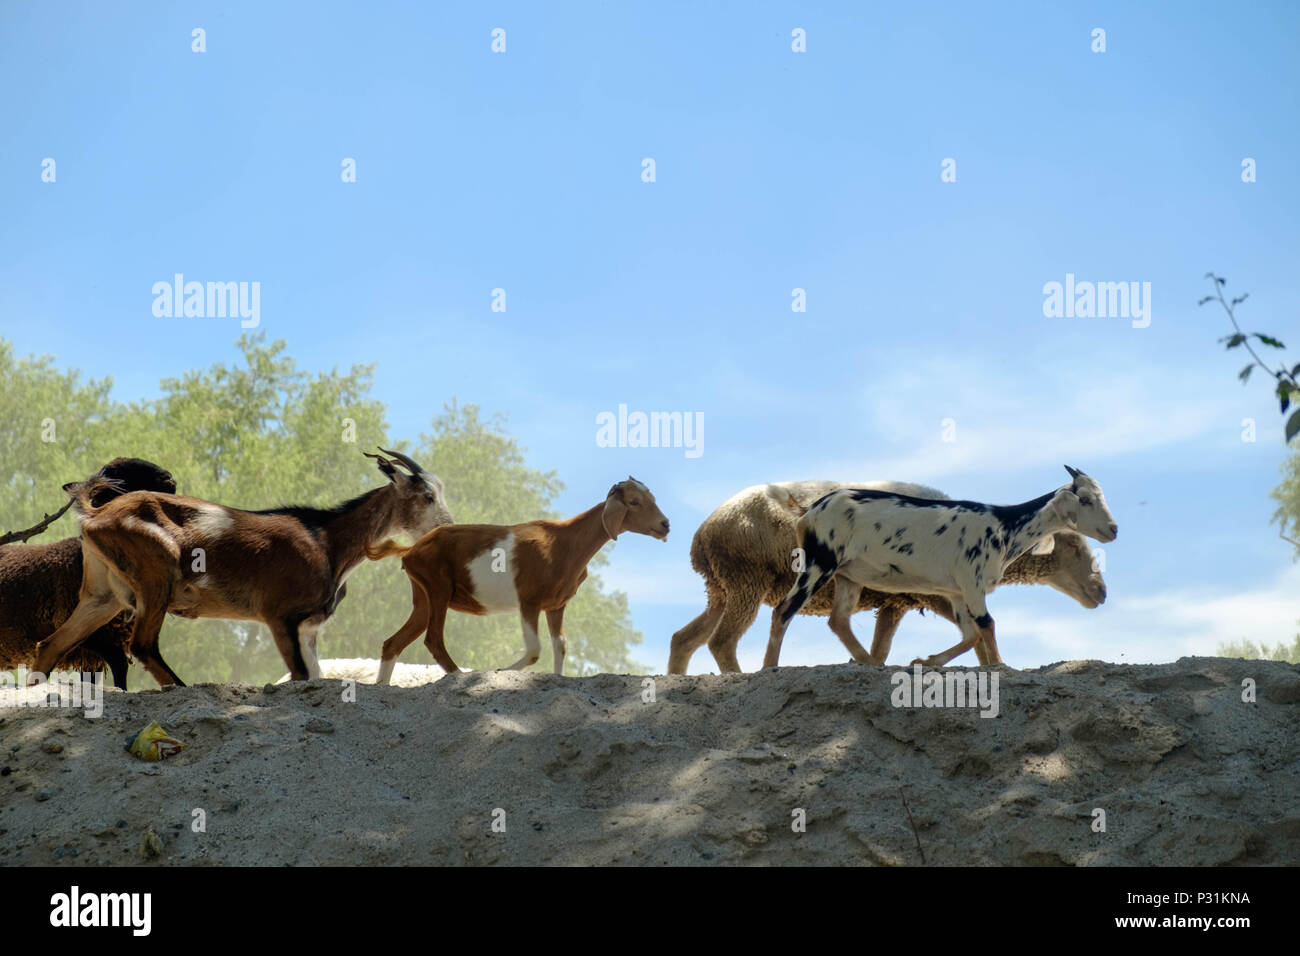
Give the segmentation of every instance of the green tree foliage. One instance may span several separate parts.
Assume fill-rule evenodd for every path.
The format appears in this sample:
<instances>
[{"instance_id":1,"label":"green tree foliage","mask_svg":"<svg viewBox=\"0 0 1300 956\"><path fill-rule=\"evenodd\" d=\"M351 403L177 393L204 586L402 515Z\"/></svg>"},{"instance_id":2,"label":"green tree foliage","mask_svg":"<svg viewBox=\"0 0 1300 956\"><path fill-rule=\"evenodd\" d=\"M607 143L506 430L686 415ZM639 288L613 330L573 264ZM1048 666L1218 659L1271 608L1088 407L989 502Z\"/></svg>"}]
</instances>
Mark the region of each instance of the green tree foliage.
<instances>
[{"instance_id":1,"label":"green tree foliage","mask_svg":"<svg viewBox=\"0 0 1300 956\"><path fill-rule=\"evenodd\" d=\"M1246 640L1219 644L1217 652L1219 656L1260 660L1278 660L1295 664L1300 663L1300 634L1297 635L1291 644L1280 643L1272 648Z\"/></svg>"},{"instance_id":2,"label":"green tree foliage","mask_svg":"<svg viewBox=\"0 0 1300 956\"><path fill-rule=\"evenodd\" d=\"M1272 497L1280 504L1273 517L1275 521L1281 525L1281 534L1294 545L1293 559L1300 559L1300 448L1296 448L1282 464L1283 479L1280 485L1271 492Z\"/></svg>"},{"instance_id":3,"label":"green tree foliage","mask_svg":"<svg viewBox=\"0 0 1300 956\"><path fill-rule=\"evenodd\" d=\"M92 472L112 457L112 406L109 400L110 381L83 381L79 373L58 371L51 356L16 359L12 344L0 338L0 458L5 470L0 473L0 532L29 528L45 514L57 511L66 501L60 486ZM52 525L38 541L77 534L74 518L69 513Z\"/></svg>"},{"instance_id":4,"label":"green tree foliage","mask_svg":"<svg viewBox=\"0 0 1300 956\"><path fill-rule=\"evenodd\" d=\"M64 503L61 485L89 474L115 456L126 455L151 459L174 473L180 493L252 510L286 504L332 506L384 481L364 452L381 446L407 452L446 481L450 508L458 523L508 523L556 515L551 503L563 487L554 473L533 470L500 416L484 419L475 405L447 404L415 446L389 437L384 405L370 396L373 366L309 374L297 368L281 340L268 344L261 333L238 340L242 362L196 370L163 381L159 399L129 404L112 402L109 381L82 381L78 373L58 371L50 357L15 360L11 344L0 340L0 448L5 466L0 531L29 527ZM262 682L278 678L286 670L265 627L255 623L168 617L160 643L165 657L188 682ZM410 611L410 589L397 559L363 563L348 580L348 595L319 637L322 657L377 657L382 641L399 627ZM631 626L625 595L605 592L595 571L607 559L598 554L589 577L566 613L567 674L635 670L628 649L642 638ZM477 617L452 613L447 624L447 646L461 667L488 668L507 665L520 655L523 641L517 615ZM47 541L77 533L69 514L35 540ZM402 656L408 661L433 662L419 641ZM551 669L550 643L546 639L537 669ZM139 685L147 679L138 667L131 677Z\"/></svg>"}]
</instances>

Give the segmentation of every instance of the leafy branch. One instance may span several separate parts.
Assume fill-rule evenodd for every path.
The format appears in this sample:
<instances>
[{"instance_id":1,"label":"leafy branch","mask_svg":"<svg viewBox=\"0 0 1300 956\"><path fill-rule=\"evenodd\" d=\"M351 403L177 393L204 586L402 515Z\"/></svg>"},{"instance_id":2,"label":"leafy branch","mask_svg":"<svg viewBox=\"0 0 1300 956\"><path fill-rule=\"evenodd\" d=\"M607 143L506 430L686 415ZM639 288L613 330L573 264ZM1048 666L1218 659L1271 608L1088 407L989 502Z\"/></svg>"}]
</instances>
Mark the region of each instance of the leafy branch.
<instances>
[{"instance_id":1,"label":"leafy branch","mask_svg":"<svg viewBox=\"0 0 1300 956\"><path fill-rule=\"evenodd\" d=\"M1244 345L1253 360L1238 375L1243 384L1247 382L1253 370L1257 367L1276 379L1275 394L1279 401L1281 414L1285 415L1294 400L1300 406L1300 381L1296 380L1300 372L1300 363L1288 370L1284 363L1275 370L1270 368L1255 350L1251 342L1252 337L1265 346L1284 350L1284 344L1275 338L1258 332L1248 334L1243 331L1235 316L1235 308L1248 298L1248 292L1226 301L1222 293L1227 280L1210 272L1205 275L1213 281L1214 294L1203 297L1197 304L1202 305L1217 299L1225 310L1234 329L1234 334L1218 339L1229 349ZM1285 427L1285 439L1287 443L1300 432L1300 407L1289 418Z\"/></svg>"}]
</instances>

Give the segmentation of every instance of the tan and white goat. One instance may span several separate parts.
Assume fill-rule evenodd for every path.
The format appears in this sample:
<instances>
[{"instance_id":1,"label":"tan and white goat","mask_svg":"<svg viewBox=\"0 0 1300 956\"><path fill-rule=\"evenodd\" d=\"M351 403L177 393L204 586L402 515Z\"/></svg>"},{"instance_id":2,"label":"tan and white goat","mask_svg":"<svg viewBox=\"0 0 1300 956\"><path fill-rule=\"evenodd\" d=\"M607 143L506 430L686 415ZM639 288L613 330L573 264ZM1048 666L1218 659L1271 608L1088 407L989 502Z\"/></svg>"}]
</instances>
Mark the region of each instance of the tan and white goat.
<instances>
[{"instance_id":1,"label":"tan and white goat","mask_svg":"<svg viewBox=\"0 0 1300 956\"><path fill-rule=\"evenodd\" d=\"M424 630L425 644L437 662L449 673L458 669L444 645L444 627L448 609L478 615L514 611L521 615L525 654L506 669L521 669L535 664L540 657L539 616L545 611L554 655L554 673L562 673L566 644L561 625L565 608L587 576L586 565L605 543L628 531L666 540L670 526L646 485L630 477L612 487L603 503L565 521L538 520L514 525L450 525L434 529L408 549L389 542L367 553L374 559L398 553L412 586L413 611L404 625L383 644L377 684L388 683L399 654Z\"/></svg>"}]
</instances>

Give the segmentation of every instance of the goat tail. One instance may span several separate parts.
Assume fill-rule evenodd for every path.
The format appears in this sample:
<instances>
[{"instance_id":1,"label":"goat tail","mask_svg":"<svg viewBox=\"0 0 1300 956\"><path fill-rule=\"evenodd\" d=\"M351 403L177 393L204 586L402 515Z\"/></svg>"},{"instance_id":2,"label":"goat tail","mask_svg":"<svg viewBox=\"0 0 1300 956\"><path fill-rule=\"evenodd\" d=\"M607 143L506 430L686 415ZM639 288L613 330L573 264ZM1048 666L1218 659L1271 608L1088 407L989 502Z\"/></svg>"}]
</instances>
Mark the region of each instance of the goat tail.
<instances>
[{"instance_id":1,"label":"goat tail","mask_svg":"<svg viewBox=\"0 0 1300 956\"><path fill-rule=\"evenodd\" d=\"M776 608L776 614L785 626L801 610L805 603L832 579L838 568L834 553L819 538L805 516L800 518L797 524L797 533L803 565L799 570L795 583L785 598Z\"/></svg>"},{"instance_id":2,"label":"goat tail","mask_svg":"<svg viewBox=\"0 0 1300 956\"><path fill-rule=\"evenodd\" d=\"M125 487L121 480L96 475L86 480L67 484L62 489L70 495L72 505L80 517L88 517L110 500L124 493Z\"/></svg>"},{"instance_id":3,"label":"goat tail","mask_svg":"<svg viewBox=\"0 0 1300 956\"><path fill-rule=\"evenodd\" d=\"M412 546L402 545L395 540L390 538L378 545L365 547L365 556L372 561L379 560L394 555L405 556Z\"/></svg>"}]
</instances>

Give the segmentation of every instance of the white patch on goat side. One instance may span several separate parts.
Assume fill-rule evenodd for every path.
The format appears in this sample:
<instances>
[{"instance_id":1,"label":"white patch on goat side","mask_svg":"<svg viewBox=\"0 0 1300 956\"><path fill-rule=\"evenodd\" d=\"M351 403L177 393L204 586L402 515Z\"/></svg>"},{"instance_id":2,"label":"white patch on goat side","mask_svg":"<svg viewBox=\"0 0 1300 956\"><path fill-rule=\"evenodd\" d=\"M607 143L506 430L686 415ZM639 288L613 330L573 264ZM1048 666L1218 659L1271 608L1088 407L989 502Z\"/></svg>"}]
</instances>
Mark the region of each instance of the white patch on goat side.
<instances>
[{"instance_id":1,"label":"white patch on goat side","mask_svg":"<svg viewBox=\"0 0 1300 956\"><path fill-rule=\"evenodd\" d=\"M514 544L513 534L508 534L469 562L468 569L474 591L474 597L487 612L493 613L518 609L518 598L515 585ZM494 553L499 549L505 552L505 567L501 570L493 570Z\"/></svg>"},{"instance_id":2,"label":"white patch on goat side","mask_svg":"<svg viewBox=\"0 0 1300 956\"><path fill-rule=\"evenodd\" d=\"M224 509L216 505L207 504L197 507L197 513L191 519L189 523L199 534L209 541L220 538L233 524L233 519Z\"/></svg>"},{"instance_id":3,"label":"white patch on goat side","mask_svg":"<svg viewBox=\"0 0 1300 956\"><path fill-rule=\"evenodd\" d=\"M898 556L891 554L884 557L876 556L863 556L845 563L838 569L838 573L853 583L871 587L876 590L888 593L903 593L916 592L925 593L960 594L951 584L942 590L936 590L934 577L913 568L904 561L900 564Z\"/></svg>"}]
</instances>

